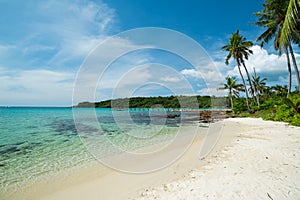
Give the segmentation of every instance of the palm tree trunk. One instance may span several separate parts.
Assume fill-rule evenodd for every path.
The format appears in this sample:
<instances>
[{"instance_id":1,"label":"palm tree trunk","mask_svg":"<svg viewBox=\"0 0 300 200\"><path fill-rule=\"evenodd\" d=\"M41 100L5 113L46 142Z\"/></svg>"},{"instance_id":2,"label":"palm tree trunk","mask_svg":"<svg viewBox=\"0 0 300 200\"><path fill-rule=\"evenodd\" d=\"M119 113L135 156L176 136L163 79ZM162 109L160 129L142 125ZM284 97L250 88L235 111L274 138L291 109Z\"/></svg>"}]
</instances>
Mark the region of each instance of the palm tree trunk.
<instances>
[{"instance_id":1,"label":"palm tree trunk","mask_svg":"<svg viewBox=\"0 0 300 200\"><path fill-rule=\"evenodd\" d=\"M287 45L289 46L290 53L291 55L294 68L296 75L296 77L298 85L298 92L300 92L300 81L299 72L297 66L296 60L294 54L291 44Z\"/></svg>"},{"instance_id":2,"label":"palm tree trunk","mask_svg":"<svg viewBox=\"0 0 300 200\"><path fill-rule=\"evenodd\" d=\"M260 94L259 93L258 86L256 86L254 85L256 95L256 99L258 104L258 109L260 106L260 95L259 97Z\"/></svg>"},{"instance_id":3,"label":"palm tree trunk","mask_svg":"<svg viewBox=\"0 0 300 200\"><path fill-rule=\"evenodd\" d=\"M259 89L258 85L255 84L255 82L253 82L254 87L255 91L255 92L257 96L258 107L260 107L260 95L259 97L260 93L259 95ZM254 77L257 77L256 70L255 72L255 67L253 67L254 75Z\"/></svg>"},{"instance_id":4,"label":"palm tree trunk","mask_svg":"<svg viewBox=\"0 0 300 200\"><path fill-rule=\"evenodd\" d=\"M253 89L255 94L255 98L258 105L259 108L260 106L260 102L259 97L258 86L254 83L252 83Z\"/></svg>"},{"instance_id":5,"label":"palm tree trunk","mask_svg":"<svg viewBox=\"0 0 300 200\"><path fill-rule=\"evenodd\" d=\"M258 107L260 107L260 103L258 97L257 97L258 95L254 87L253 88L253 84L251 82L251 78L249 73L246 67L244 62L242 60L242 64L245 70L246 74L248 78L248 82L249 82L251 90L253 97L254 101L256 98L256 101L258 105Z\"/></svg>"},{"instance_id":6,"label":"palm tree trunk","mask_svg":"<svg viewBox=\"0 0 300 200\"><path fill-rule=\"evenodd\" d=\"M249 73L243 61L242 60L242 64L245 70L248 80L250 87L251 93L254 99L254 97L255 96L253 86L251 82L251 78Z\"/></svg>"},{"instance_id":7,"label":"palm tree trunk","mask_svg":"<svg viewBox=\"0 0 300 200\"><path fill-rule=\"evenodd\" d=\"M291 68L289 55L287 47L285 47L285 52L287 60L288 74L288 96L291 92L291 83L292 81Z\"/></svg>"},{"instance_id":8,"label":"palm tree trunk","mask_svg":"<svg viewBox=\"0 0 300 200\"><path fill-rule=\"evenodd\" d=\"M252 111L249 104L249 100L248 93L245 81L240 68L240 64L238 60L237 59L238 69L243 82L243 84L245 88L246 101L247 107L249 113L252 113Z\"/></svg>"},{"instance_id":9,"label":"palm tree trunk","mask_svg":"<svg viewBox=\"0 0 300 200\"><path fill-rule=\"evenodd\" d=\"M228 95L230 100L231 108L231 109L234 113L233 108L234 108L233 101L232 92L230 91Z\"/></svg>"},{"instance_id":10,"label":"palm tree trunk","mask_svg":"<svg viewBox=\"0 0 300 200\"><path fill-rule=\"evenodd\" d=\"M231 94L230 98L231 106L231 110L233 114L235 114L233 100L233 96Z\"/></svg>"}]
</instances>

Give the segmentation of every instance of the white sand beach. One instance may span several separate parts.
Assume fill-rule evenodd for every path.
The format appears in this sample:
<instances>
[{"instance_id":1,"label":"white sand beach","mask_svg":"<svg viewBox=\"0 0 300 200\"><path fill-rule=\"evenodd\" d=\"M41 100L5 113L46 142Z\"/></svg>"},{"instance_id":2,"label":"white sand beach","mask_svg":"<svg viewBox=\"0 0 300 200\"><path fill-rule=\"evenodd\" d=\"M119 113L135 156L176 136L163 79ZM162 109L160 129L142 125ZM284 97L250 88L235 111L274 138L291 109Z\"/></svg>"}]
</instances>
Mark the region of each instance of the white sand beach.
<instances>
[{"instance_id":1,"label":"white sand beach","mask_svg":"<svg viewBox=\"0 0 300 200\"><path fill-rule=\"evenodd\" d=\"M60 184L53 187L54 183L35 187L34 190L28 191L25 199L40 199L49 200L72 199L183 199L299 199L300 193L300 128L291 126L285 123L272 122L249 118L232 118L216 123L221 123L223 127L220 140L212 152L202 160L199 156L199 152L203 137L198 136L187 152L178 160L170 166L159 171L145 174L126 174L109 169L104 173L99 173L100 169L96 166L79 172L69 180L65 180ZM168 155L161 155L160 160Z\"/></svg>"},{"instance_id":2,"label":"white sand beach","mask_svg":"<svg viewBox=\"0 0 300 200\"><path fill-rule=\"evenodd\" d=\"M240 134L235 130L235 136L231 144L229 144L223 149L206 160L209 164L189 171L185 176L173 181L164 183L153 188L148 188L141 192L139 197L133 199L299 199L300 195L300 128L290 126L286 124L246 118L247 119L229 119L225 120L226 127L232 123L240 126Z\"/></svg>"}]
</instances>

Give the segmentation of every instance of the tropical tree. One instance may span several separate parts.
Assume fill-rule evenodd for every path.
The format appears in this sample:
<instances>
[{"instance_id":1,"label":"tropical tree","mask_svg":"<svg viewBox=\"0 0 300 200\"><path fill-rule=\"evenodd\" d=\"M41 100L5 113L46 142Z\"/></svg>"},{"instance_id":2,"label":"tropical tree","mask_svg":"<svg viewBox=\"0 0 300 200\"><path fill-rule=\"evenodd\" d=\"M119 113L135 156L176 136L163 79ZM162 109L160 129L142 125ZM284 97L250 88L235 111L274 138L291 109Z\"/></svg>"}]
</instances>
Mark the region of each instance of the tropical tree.
<instances>
[{"instance_id":1,"label":"tropical tree","mask_svg":"<svg viewBox=\"0 0 300 200\"><path fill-rule=\"evenodd\" d=\"M251 80L256 92L256 94L258 97L258 99L260 99L260 95L263 95L265 91L266 87L266 82L264 82L268 79L265 78L261 79L260 76L258 76L255 74L256 75L252 76L252 80ZM260 106L260 104L257 105Z\"/></svg>"},{"instance_id":2,"label":"tropical tree","mask_svg":"<svg viewBox=\"0 0 300 200\"><path fill-rule=\"evenodd\" d=\"M298 87L300 87L300 79L296 61L291 43L291 41L299 42L299 28L297 31L296 27L299 27L299 16L294 14L298 14L299 2L290 2L293 1L299 1L297 0L266 0L264 4L263 3L264 8L263 10L254 14L258 17L258 21L254 24L268 29L260 35L255 41L261 41L261 46L269 42L274 37L274 44L273 42L274 49L278 51L280 56L283 49L287 59L288 75L288 93L292 92L291 91L291 78L292 80L289 54L290 52L298 84ZM285 29L283 29L285 25Z\"/></svg>"},{"instance_id":3,"label":"tropical tree","mask_svg":"<svg viewBox=\"0 0 300 200\"><path fill-rule=\"evenodd\" d=\"M289 3L287 10L285 19L282 26L282 30L279 47L282 48L288 46L289 50L291 54L293 64L296 75L298 85L297 87L299 92L300 92L299 87L300 89L300 80L299 73L296 61L291 43L295 43L299 45L300 48L300 1L298 0L290 0Z\"/></svg>"},{"instance_id":4,"label":"tropical tree","mask_svg":"<svg viewBox=\"0 0 300 200\"><path fill-rule=\"evenodd\" d=\"M279 85L274 85L276 86L271 86L270 89L273 94L274 92L275 97L280 97L278 96L282 97L287 96L287 93L288 89L286 85L283 86Z\"/></svg>"},{"instance_id":5,"label":"tropical tree","mask_svg":"<svg viewBox=\"0 0 300 200\"><path fill-rule=\"evenodd\" d=\"M298 114L296 113L300 114L300 99L296 97L295 99L294 97L294 99L290 97L291 98L285 98L283 99L283 103L285 104L293 110L294 114Z\"/></svg>"},{"instance_id":6,"label":"tropical tree","mask_svg":"<svg viewBox=\"0 0 300 200\"><path fill-rule=\"evenodd\" d=\"M297 43L298 43L299 45L300 41L299 35L300 31L299 27L300 25L299 21L300 19L299 15L300 11L300 1L298 0L290 0L288 6L286 13L286 16L283 23L282 28L282 33L280 41L280 45L281 47L285 46L290 43L291 40L293 40Z\"/></svg>"},{"instance_id":7,"label":"tropical tree","mask_svg":"<svg viewBox=\"0 0 300 200\"><path fill-rule=\"evenodd\" d=\"M250 49L250 47L254 44L250 41L246 41L246 38L239 34L239 30L237 30L237 32L232 34L231 36L228 44L222 47L223 52L224 51L228 51L229 52L226 58L225 63L227 65L229 64L229 60L230 60L232 56L234 58L236 62L238 67L239 73L243 82L244 88L245 89L246 101L247 107L249 112L252 113L252 111L249 104L249 97L245 80L241 71L241 66L242 64L244 68L248 77L249 83L250 83L250 87L253 88L251 83L250 74L249 74L244 62L244 59L248 60L249 55L253 53Z\"/></svg>"},{"instance_id":8,"label":"tropical tree","mask_svg":"<svg viewBox=\"0 0 300 200\"><path fill-rule=\"evenodd\" d=\"M244 91L244 88L242 84L238 84L237 81L236 77L232 77L228 76L227 78L226 76L226 82L223 87L222 87L218 89L228 90L228 97L230 102L230 106L233 112L234 105L233 98L234 96L239 97L239 91Z\"/></svg>"}]
</instances>

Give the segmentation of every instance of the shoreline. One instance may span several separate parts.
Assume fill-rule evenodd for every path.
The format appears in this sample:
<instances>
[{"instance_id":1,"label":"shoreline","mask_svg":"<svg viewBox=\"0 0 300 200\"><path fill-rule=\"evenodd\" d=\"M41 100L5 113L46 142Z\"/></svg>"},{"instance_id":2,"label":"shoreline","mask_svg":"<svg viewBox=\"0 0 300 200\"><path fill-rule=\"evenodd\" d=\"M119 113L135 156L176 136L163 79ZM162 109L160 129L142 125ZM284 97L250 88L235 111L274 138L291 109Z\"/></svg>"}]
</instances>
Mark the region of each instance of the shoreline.
<instances>
[{"instance_id":1,"label":"shoreline","mask_svg":"<svg viewBox=\"0 0 300 200\"><path fill-rule=\"evenodd\" d=\"M93 178L89 180L77 183L71 187L67 187L61 190L56 193L44 196L43 195L41 199L49 200L53 199L81 199L85 198L92 199L124 199L128 195L127 193L128 191L132 192L132 196L136 191L131 190L134 188L138 188L140 186L146 187L151 185L156 184L161 180L171 180L170 178L174 175L185 174L185 168L189 165L193 165L194 159L190 159L195 156L189 156L187 162L177 161L170 166L157 171L143 174L137 174L120 172L113 169L107 168L105 169L109 172L103 176L99 176L98 178ZM141 163L138 163L132 159L126 160L126 158L121 157L117 160L123 160L124 164L129 166L134 165L139 169L152 164L152 160L145 160ZM176 151L181 148L185 148L187 146L182 146L182 143L177 143L177 148L173 148L166 151L164 151L162 155L157 155L154 160L157 162L162 161L166 157L173 154L174 150L176 154ZM199 143L203 137L202 133L197 134L194 142ZM156 145L145 147L143 151L151 151L155 149ZM183 165L186 165L181 169L177 168ZM99 163L98 163L98 167L104 167ZM198 151L190 152L191 153L198 153ZM191 148L195 147L195 145L192 145ZM95 168L97 167L95 164Z\"/></svg>"},{"instance_id":2,"label":"shoreline","mask_svg":"<svg viewBox=\"0 0 300 200\"><path fill-rule=\"evenodd\" d=\"M203 134L198 134L190 147L182 157L164 169L146 174L132 174L119 172L102 166L98 163L92 166L74 173L72 177L51 182L47 185L41 185L29 190L25 199L42 199L47 200L64 199L158 199L250 199L258 197L262 199L296 199L300 194L300 173L298 173L300 166L300 128L291 126L286 123L266 121L255 118L230 118L213 124L222 124L222 133L213 151L205 159L199 156L200 148L204 141ZM153 160L158 161L169 155L168 152ZM179 142L174 151L181 147ZM139 165L147 165L147 163L135 163ZM20 194L13 197L25 197Z\"/></svg>"},{"instance_id":3,"label":"shoreline","mask_svg":"<svg viewBox=\"0 0 300 200\"><path fill-rule=\"evenodd\" d=\"M224 121L228 122L232 122L240 125L242 132L236 134L231 144L227 146L218 153L206 159L209 164L201 167L195 168L187 173L184 177L149 188L145 188L138 194L131 198L136 200L149 199L298 199L300 195L300 128L288 125L287 123L268 121L264 121L259 118L231 118Z\"/></svg>"},{"instance_id":4,"label":"shoreline","mask_svg":"<svg viewBox=\"0 0 300 200\"><path fill-rule=\"evenodd\" d=\"M122 175L122 172L117 172L112 169L105 166L97 160L95 160L88 163L89 164L84 164L79 167L74 166L73 169L62 172L52 177L49 177L44 180L39 180L30 184L25 184L24 187L19 187L18 191L11 192L2 194L5 199L18 199L22 198L29 199L40 199L65 190L66 189L76 187L79 185L92 182L96 180L102 180L99 182L103 182L103 184L111 177ZM136 153L143 153L153 150L155 150L169 141L165 141L160 144L155 144L138 149ZM197 126L197 124L190 124L183 127L188 128ZM196 136L198 139L202 137L202 133L200 133ZM185 131L182 131L180 138L184 137ZM198 129L206 130L202 128ZM176 145L182 145L180 143Z\"/></svg>"},{"instance_id":5,"label":"shoreline","mask_svg":"<svg viewBox=\"0 0 300 200\"><path fill-rule=\"evenodd\" d=\"M196 137L192 144L182 157L181 157L169 166L160 170L151 173L141 174L124 173L108 169L109 172L106 175L85 181L78 182L70 186L66 186L51 194L47 194L35 196L32 196L31 199L43 199L47 200L56 199L80 199L84 198L93 199L125 199L140 193L141 188L149 187L160 184L163 181L171 181L175 178L179 178L184 177L186 173L196 167L202 166L207 164L206 160L201 159L199 155L201 146L204 140L204 134L201 133L196 135ZM152 160L141 163L134 163L142 166L151 164L152 161L157 162L161 161L174 152L181 148L185 148L184 143L178 143L174 149L170 149ZM217 145L213 150L213 152L219 151L231 141L233 137L232 133L226 135L222 135ZM222 124L222 122L217 122L218 124ZM238 130L238 127L234 128Z\"/></svg>"}]
</instances>

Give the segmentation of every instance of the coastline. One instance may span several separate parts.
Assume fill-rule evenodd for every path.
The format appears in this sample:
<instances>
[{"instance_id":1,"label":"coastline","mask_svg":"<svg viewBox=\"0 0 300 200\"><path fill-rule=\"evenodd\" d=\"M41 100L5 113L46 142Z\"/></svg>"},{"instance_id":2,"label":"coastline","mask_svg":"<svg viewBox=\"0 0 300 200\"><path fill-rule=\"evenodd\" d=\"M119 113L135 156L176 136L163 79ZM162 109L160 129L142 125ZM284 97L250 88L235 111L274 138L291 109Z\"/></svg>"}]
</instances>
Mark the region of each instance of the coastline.
<instances>
[{"instance_id":1,"label":"coastline","mask_svg":"<svg viewBox=\"0 0 300 200\"><path fill-rule=\"evenodd\" d=\"M225 199L298 199L300 195L300 175L299 171L300 165L300 128L288 125L287 123L269 121L265 121L255 118L231 118L225 120L225 123L231 122L239 125L242 130L239 134L236 133L231 145L228 145L216 154L206 158L207 165L191 170L183 177L169 182L165 182L156 187L146 188L131 199Z\"/></svg>"},{"instance_id":2,"label":"coastline","mask_svg":"<svg viewBox=\"0 0 300 200\"><path fill-rule=\"evenodd\" d=\"M217 144L211 153L203 159L199 158L200 147L204 140L203 134L198 134L193 143L183 156L171 165L159 171L145 174L136 174L122 173L102 166L98 163L92 166L74 173L71 178L58 180L47 185L43 184L29 190L25 199L42 199L46 200L63 199L157 199L250 199L258 198L263 199L296 199L300 194L300 173L298 173L300 166L300 128L291 126L285 123L265 121L261 119L245 118L230 118L215 123L223 124L222 133ZM158 160L165 158L166 154L161 156ZM177 148L181 147L179 142Z\"/></svg>"},{"instance_id":3,"label":"coastline","mask_svg":"<svg viewBox=\"0 0 300 200\"><path fill-rule=\"evenodd\" d=\"M187 172L197 167L199 167L207 164L206 160L200 159L199 155L201 146L204 140L204 134L199 132L196 136L192 144L184 154L184 155L169 166L160 170L154 172L142 174L123 173L107 168L107 173L105 174L82 181L83 179L79 177L90 176L86 174L89 170L85 173L77 173L78 181L75 180L72 185L61 186L59 190L53 191L53 193L31 193L30 199L45 199L49 200L54 199L80 199L84 198L93 199L125 199L140 193L141 188L150 187L154 185L158 185L163 181L171 181L175 178L179 178L184 177ZM167 151L149 161L141 163L134 163L141 166L148 165L152 162L159 162L178 150L182 148L186 148L186 144L183 142L178 142L173 149ZM234 134L230 134L222 135L217 145L213 150L213 154L219 151L231 142ZM223 127L225 130L231 128L228 125L227 127ZM224 124L220 121L214 124ZM97 171L97 166L95 165L95 171ZM239 127L233 127L237 130ZM130 163L135 162L131 160ZM199 130L205 130L204 128ZM45 191L45 189L41 188Z\"/></svg>"},{"instance_id":4,"label":"coastline","mask_svg":"<svg viewBox=\"0 0 300 200\"><path fill-rule=\"evenodd\" d=\"M184 174L186 168L190 165L194 165L198 162L194 158L199 152L199 144L202 140L204 135L202 131L206 129L201 129L199 133L195 137L193 143L187 151L190 154L194 154L187 157L183 156L170 166L157 171L143 174L126 173L117 171L107 167L98 162L98 163L94 165L94 170L105 167L107 173L97 177L92 177L88 180L78 182L72 186L68 186L61 189L56 193L36 198L39 199L80 199L88 197L88 199L123 199L127 196L129 191L133 196L136 191L131 189L136 188L150 186L159 183L162 179L167 181L175 175ZM175 144L172 148L162 152L162 154L157 154L153 159L147 160L147 159L140 163L129 158L129 160L121 156L117 159L125 166L135 165L138 169L152 165L152 161L161 162L167 157L179 153L176 151L184 151L187 144L184 136L180 136L183 140ZM148 146L139 150L141 153L155 150L163 144L155 144L157 145ZM87 173L80 173L76 176L87 176ZM198 125L195 124L193 125L189 125L188 130ZM185 158L184 162L180 159Z\"/></svg>"}]
</instances>

